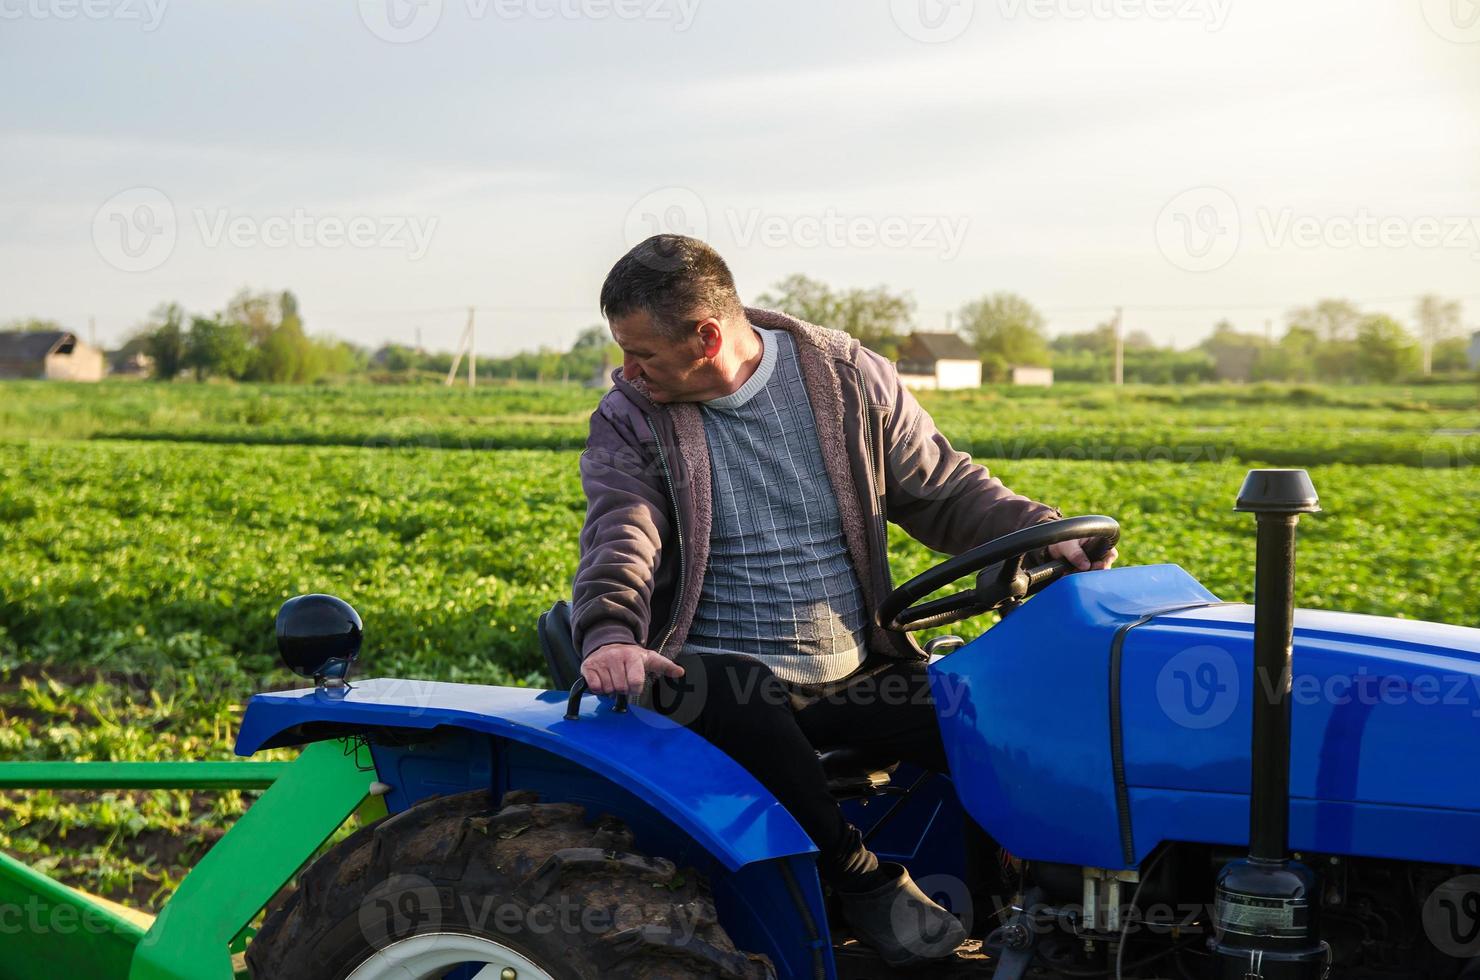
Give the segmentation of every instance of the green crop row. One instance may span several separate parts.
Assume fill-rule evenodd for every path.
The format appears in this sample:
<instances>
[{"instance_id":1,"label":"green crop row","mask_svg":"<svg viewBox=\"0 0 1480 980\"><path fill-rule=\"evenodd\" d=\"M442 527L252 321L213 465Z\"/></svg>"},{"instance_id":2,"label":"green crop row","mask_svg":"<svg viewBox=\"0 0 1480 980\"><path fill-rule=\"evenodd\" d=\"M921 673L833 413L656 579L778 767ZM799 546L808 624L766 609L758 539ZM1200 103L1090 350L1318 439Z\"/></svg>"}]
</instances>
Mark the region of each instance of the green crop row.
<instances>
[{"instance_id":1,"label":"green crop row","mask_svg":"<svg viewBox=\"0 0 1480 980\"><path fill-rule=\"evenodd\" d=\"M967 451L989 458L1201 462L1228 460L1265 465L1390 464L1434 468L1480 464L1480 403L1476 389L1463 386L1359 389L1273 386L1131 387L1123 389L1075 385L1044 389L996 388L920 395L946 435ZM588 417L600 393L571 385L491 386L473 391L438 387L174 385L116 382L94 386L0 382L0 438L109 438L186 442L455 449L573 449L584 444Z\"/></svg>"}]
</instances>

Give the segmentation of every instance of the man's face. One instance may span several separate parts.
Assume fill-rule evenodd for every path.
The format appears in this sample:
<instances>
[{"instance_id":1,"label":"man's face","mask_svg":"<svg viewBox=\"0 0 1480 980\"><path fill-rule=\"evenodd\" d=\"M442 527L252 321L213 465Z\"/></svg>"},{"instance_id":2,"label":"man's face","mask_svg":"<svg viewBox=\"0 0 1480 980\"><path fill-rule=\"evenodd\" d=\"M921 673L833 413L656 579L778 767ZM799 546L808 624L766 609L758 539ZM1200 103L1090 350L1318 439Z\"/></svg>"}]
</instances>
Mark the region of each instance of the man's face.
<instances>
[{"instance_id":1,"label":"man's face","mask_svg":"<svg viewBox=\"0 0 1480 980\"><path fill-rule=\"evenodd\" d=\"M650 397L658 403L693 401L712 386L713 361L705 356L703 342L696 332L676 340L666 337L658 330L647 312L640 311L610 321L610 326L615 341L623 351L623 376L628 380L645 379Z\"/></svg>"}]
</instances>

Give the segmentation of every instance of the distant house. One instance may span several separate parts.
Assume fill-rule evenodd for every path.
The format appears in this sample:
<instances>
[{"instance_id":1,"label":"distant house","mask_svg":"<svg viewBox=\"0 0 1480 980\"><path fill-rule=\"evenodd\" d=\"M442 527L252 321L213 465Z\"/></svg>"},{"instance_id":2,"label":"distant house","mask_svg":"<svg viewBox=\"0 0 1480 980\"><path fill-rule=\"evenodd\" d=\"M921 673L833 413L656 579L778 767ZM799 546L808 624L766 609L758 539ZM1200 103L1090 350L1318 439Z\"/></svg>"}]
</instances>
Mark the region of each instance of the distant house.
<instances>
[{"instance_id":1,"label":"distant house","mask_svg":"<svg viewBox=\"0 0 1480 980\"><path fill-rule=\"evenodd\" d=\"M130 377L144 377L152 373L153 365L153 358L140 351L117 350L108 354L108 372L109 376Z\"/></svg>"},{"instance_id":2,"label":"distant house","mask_svg":"<svg viewBox=\"0 0 1480 980\"><path fill-rule=\"evenodd\" d=\"M914 332L902 346L898 362L898 369L902 383L913 388L931 390L949 390L981 387L982 379L981 362L976 352L956 333Z\"/></svg>"},{"instance_id":3,"label":"distant house","mask_svg":"<svg viewBox=\"0 0 1480 980\"><path fill-rule=\"evenodd\" d=\"M103 351L84 343L74 333L63 331L38 332L0 332L0 378L28 378L53 380L100 381L105 373L105 359Z\"/></svg>"},{"instance_id":4,"label":"distant house","mask_svg":"<svg viewBox=\"0 0 1480 980\"><path fill-rule=\"evenodd\" d=\"M1013 385L1050 387L1053 383L1054 377L1053 369L1049 367L1025 366L1016 366L1011 368L1010 380Z\"/></svg>"}]
</instances>

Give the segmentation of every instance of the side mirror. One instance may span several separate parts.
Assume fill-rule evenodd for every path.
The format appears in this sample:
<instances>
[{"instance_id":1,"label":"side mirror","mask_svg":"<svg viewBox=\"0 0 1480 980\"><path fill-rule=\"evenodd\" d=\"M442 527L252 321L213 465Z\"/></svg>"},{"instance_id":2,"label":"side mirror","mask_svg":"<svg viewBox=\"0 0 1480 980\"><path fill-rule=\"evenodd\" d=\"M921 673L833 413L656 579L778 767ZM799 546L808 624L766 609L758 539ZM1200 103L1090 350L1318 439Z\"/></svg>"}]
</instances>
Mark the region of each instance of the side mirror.
<instances>
[{"instance_id":1,"label":"side mirror","mask_svg":"<svg viewBox=\"0 0 1480 980\"><path fill-rule=\"evenodd\" d=\"M300 676L311 678L321 687L344 687L351 668L357 659L363 640L363 627L361 617L347 602L327 594L307 594L288 599L277 613L275 626L278 649L284 664Z\"/></svg>"}]
</instances>

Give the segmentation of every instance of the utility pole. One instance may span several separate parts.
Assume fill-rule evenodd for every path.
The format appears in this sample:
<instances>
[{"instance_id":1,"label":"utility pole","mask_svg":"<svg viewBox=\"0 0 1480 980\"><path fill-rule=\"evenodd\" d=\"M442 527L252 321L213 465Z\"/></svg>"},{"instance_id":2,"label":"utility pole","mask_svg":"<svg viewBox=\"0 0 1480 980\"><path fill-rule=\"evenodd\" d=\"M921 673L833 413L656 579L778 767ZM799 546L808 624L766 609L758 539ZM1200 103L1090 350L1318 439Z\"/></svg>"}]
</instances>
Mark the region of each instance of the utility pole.
<instances>
[{"instance_id":1,"label":"utility pole","mask_svg":"<svg viewBox=\"0 0 1480 980\"><path fill-rule=\"evenodd\" d=\"M94 316L89 316L89 345L95 348L97 347L96 335L95 318Z\"/></svg>"},{"instance_id":2,"label":"utility pole","mask_svg":"<svg viewBox=\"0 0 1480 980\"><path fill-rule=\"evenodd\" d=\"M445 386L452 386L463 356L467 354L468 358L467 377L470 390L474 387L476 382L475 365L475 335L474 320L475 308L470 306L468 310L468 320L457 350L445 381Z\"/></svg>"},{"instance_id":3,"label":"utility pole","mask_svg":"<svg viewBox=\"0 0 1480 980\"><path fill-rule=\"evenodd\" d=\"M418 325L415 329L415 335L416 339L415 344L415 350L418 355L423 355L424 351L422 333L422 328Z\"/></svg>"},{"instance_id":4,"label":"utility pole","mask_svg":"<svg viewBox=\"0 0 1480 980\"><path fill-rule=\"evenodd\" d=\"M1124 383L1123 360L1123 311L1121 307L1117 307L1115 311L1115 343L1114 366L1114 384L1121 387Z\"/></svg>"},{"instance_id":5,"label":"utility pole","mask_svg":"<svg viewBox=\"0 0 1480 980\"><path fill-rule=\"evenodd\" d=\"M1267 346L1273 346L1273 333L1272 318L1266 318L1265 325L1265 337Z\"/></svg>"}]
</instances>

